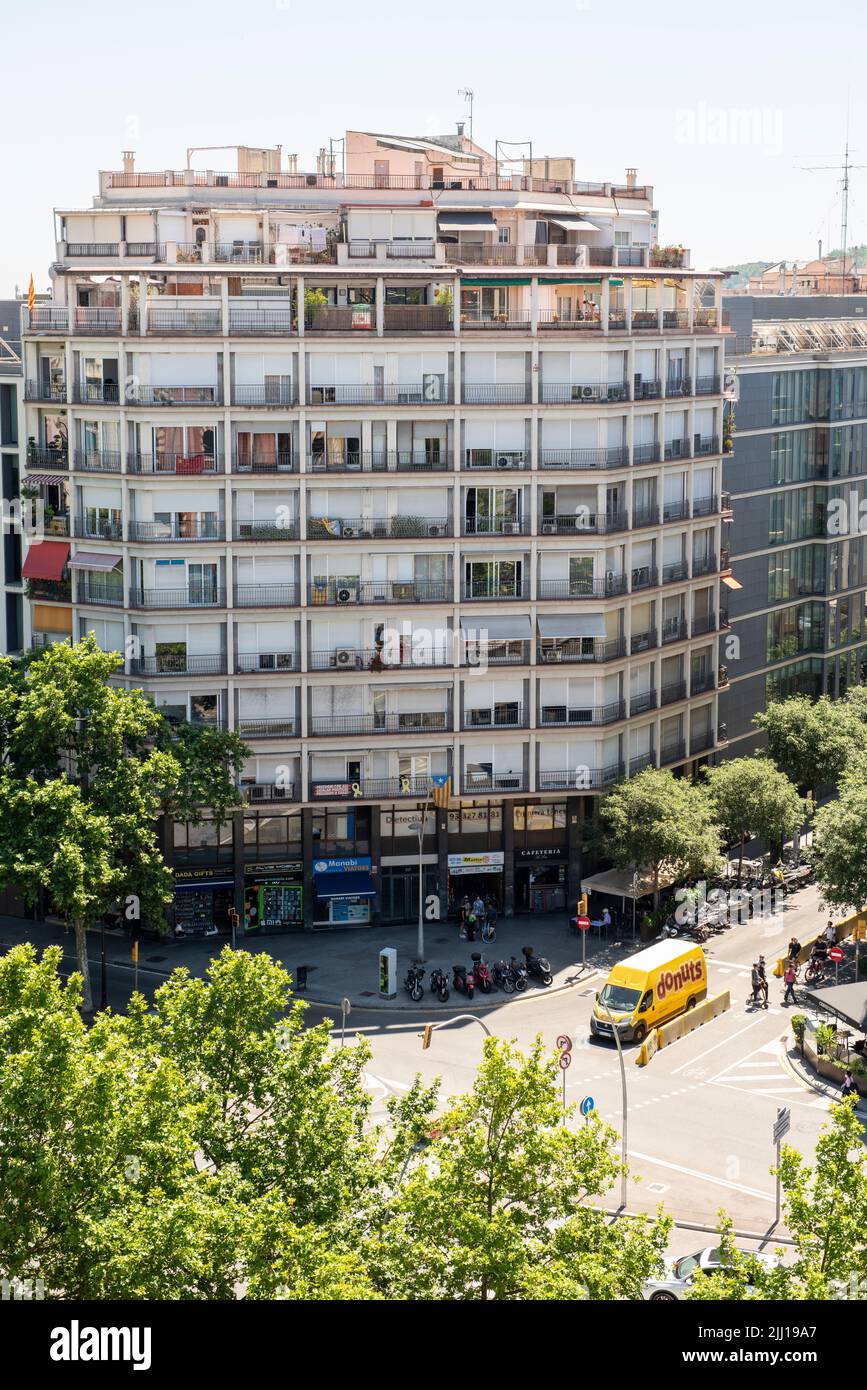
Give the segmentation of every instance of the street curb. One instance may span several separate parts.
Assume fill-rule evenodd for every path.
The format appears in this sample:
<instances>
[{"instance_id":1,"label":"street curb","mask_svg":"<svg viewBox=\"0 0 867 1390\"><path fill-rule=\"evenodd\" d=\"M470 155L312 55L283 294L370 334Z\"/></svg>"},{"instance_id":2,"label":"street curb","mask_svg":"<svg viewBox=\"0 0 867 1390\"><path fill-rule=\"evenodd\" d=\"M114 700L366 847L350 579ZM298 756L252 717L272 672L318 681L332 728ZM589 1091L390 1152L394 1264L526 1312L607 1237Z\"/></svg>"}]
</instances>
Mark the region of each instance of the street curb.
<instances>
[{"instance_id":1,"label":"street curb","mask_svg":"<svg viewBox=\"0 0 867 1390\"><path fill-rule=\"evenodd\" d=\"M839 1091L828 1084L815 1080L807 1073L802 1073L796 1065L790 1059L788 1049L785 1045L786 1032L779 1038L783 1045L781 1056L783 1069L806 1090L811 1091L830 1101L839 1102L840 1098ZM862 1118L867 1118L867 1103L863 1098L855 1107L855 1113Z\"/></svg>"},{"instance_id":2,"label":"street curb","mask_svg":"<svg viewBox=\"0 0 867 1390\"><path fill-rule=\"evenodd\" d=\"M475 999L471 1002L459 995L461 1002L454 1005L439 1005L436 1011L438 1016L447 1016L452 1013L481 1012L509 1004L525 1003L531 1000L569 992L587 984L592 977L601 971L591 969L583 979L567 984L542 988L535 987L524 992L508 995L498 990L483 999ZM427 991L420 1002L384 1004L350 999L351 1007L360 1011L374 1011L384 1013L417 1013L429 996ZM327 999L315 998L304 991L293 991L293 999L302 999L318 1007L334 1007L340 1009L341 999ZM437 1002L434 996L430 996L432 1002Z\"/></svg>"}]
</instances>

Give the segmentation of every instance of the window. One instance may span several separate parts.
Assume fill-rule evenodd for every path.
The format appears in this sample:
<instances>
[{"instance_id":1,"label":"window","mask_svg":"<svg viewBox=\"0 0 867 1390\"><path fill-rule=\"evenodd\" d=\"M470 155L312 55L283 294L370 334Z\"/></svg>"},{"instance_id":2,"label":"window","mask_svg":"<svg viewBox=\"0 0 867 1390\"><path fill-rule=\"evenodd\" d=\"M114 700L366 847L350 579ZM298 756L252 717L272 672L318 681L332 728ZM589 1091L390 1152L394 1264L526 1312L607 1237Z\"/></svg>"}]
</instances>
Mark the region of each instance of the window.
<instances>
[{"instance_id":1,"label":"window","mask_svg":"<svg viewBox=\"0 0 867 1390\"><path fill-rule=\"evenodd\" d=\"M500 245L506 245L510 244L511 230L509 226L498 226L497 231L497 240Z\"/></svg>"},{"instance_id":2,"label":"window","mask_svg":"<svg viewBox=\"0 0 867 1390\"><path fill-rule=\"evenodd\" d=\"M630 242L630 234L628 230L624 231L614 231L614 245L617 247L622 247L629 246Z\"/></svg>"}]
</instances>

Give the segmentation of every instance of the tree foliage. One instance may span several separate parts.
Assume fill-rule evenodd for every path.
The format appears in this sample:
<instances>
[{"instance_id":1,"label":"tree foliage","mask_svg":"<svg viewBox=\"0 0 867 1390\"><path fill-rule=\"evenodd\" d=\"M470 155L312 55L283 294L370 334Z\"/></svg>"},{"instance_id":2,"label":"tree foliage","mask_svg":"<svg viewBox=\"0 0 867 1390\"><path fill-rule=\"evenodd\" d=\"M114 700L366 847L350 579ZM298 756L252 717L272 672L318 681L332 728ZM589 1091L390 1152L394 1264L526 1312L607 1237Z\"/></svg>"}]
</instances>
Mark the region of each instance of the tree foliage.
<instances>
[{"instance_id":1,"label":"tree foliage","mask_svg":"<svg viewBox=\"0 0 867 1390\"><path fill-rule=\"evenodd\" d=\"M768 758L757 756L732 759L706 770L707 789L714 818L740 847L739 874L746 840L758 836L771 845L779 845L801 825L805 812L804 803L789 778L778 770Z\"/></svg>"},{"instance_id":2,"label":"tree foliage","mask_svg":"<svg viewBox=\"0 0 867 1390\"><path fill-rule=\"evenodd\" d=\"M820 787L835 784L840 780L852 756L859 752L867 752L867 726L862 719L857 706L823 697L815 701L805 696L796 696L781 702L773 702L755 716L754 723L767 734L769 756L796 785L815 792Z\"/></svg>"},{"instance_id":3,"label":"tree foliage","mask_svg":"<svg viewBox=\"0 0 867 1390\"><path fill-rule=\"evenodd\" d=\"M648 872L653 876L654 892L658 892L661 873L664 867L676 878L707 878L715 873L719 864L720 831L714 820L705 788L663 770L648 768L639 774L616 785L604 799L600 809L606 851L619 867Z\"/></svg>"},{"instance_id":4,"label":"tree foliage","mask_svg":"<svg viewBox=\"0 0 867 1390\"><path fill-rule=\"evenodd\" d=\"M859 911L867 902L867 779L867 757L862 756L855 759L840 783L837 797L818 809L814 819L812 844L808 855L814 867L816 881L828 906Z\"/></svg>"}]
</instances>

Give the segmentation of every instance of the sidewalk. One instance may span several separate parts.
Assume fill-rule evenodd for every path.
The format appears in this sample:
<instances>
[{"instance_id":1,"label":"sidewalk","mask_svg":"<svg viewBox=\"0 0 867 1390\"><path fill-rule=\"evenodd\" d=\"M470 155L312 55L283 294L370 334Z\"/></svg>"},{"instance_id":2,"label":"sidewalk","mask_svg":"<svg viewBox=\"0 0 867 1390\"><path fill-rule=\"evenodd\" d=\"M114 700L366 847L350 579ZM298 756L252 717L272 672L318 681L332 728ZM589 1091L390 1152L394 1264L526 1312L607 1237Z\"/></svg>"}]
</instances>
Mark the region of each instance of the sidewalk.
<instances>
[{"instance_id":1,"label":"sidewalk","mask_svg":"<svg viewBox=\"0 0 867 1390\"><path fill-rule=\"evenodd\" d=\"M415 958L416 926L403 926L238 937L238 949L267 953L283 963L294 978L300 965L307 968L307 988L297 994L319 1004L336 1005L346 996L355 1008L418 1011L403 988L405 971ZM486 996L476 993L472 1002L453 990L447 1004L436 1004L438 1014L497 1007L584 985L596 971L607 973L609 966L634 948L629 934L619 949L590 932L586 936L587 970L581 971L582 941L569 928L566 913L541 916L518 916L498 921L496 942L489 946L459 940L455 923L426 923L426 986L432 968L441 967L451 981L453 964L471 965L471 952L481 950L489 964L520 953L525 944L549 959L555 983L546 989L531 980L524 994L505 995L497 990ZM225 947L226 937L198 940L141 940L139 948L139 975L153 983L184 966L195 976L204 975L211 958ZM70 956L73 951L73 936L56 923L34 923L4 916L0 917L0 953L27 939L40 948L59 943ZM388 945L397 949L397 999L387 1000L379 997L379 951ZM106 956L109 967L130 972L132 984L131 942L124 934L106 931ZM89 933L89 956L92 961L99 958L99 932Z\"/></svg>"}]
</instances>

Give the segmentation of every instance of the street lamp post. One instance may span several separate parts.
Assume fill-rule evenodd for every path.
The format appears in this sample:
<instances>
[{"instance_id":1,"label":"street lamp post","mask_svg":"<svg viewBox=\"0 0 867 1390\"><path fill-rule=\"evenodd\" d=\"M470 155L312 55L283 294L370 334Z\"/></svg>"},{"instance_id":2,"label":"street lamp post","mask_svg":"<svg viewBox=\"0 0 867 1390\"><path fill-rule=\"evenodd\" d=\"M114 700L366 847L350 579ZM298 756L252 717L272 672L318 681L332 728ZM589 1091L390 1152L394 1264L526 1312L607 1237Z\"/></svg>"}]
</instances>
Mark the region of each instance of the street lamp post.
<instances>
[{"instance_id":1,"label":"street lamp post","mask_svg":"<svg viewBox=\"0 0 867 1390\"><path fill-rule=\"evenodd\" d=\"M421 1034L423 1050L429 1048L433 1032L457 1022L466 1021L476 1023L484 1032L488 1036L494 1036L482 1019L475 1015L460 1014L433 1024L426 1024Z\"/></svg>"},{"instance_id":2,"label":"street lamp post","mask_svg":"<svg viewBox=\"0 0 867 1390\"><path fill-rule=\"evenodd\" d=\"M418 870L419 875L418 896L417 952L416 950L417 964L423 964L425 960L424 927L424 880L423 845L428 809L431 804L431 797L429 792L422 808L422 815L420 820L417 824L419 849Z\"/></svg>"},{"instance_id":3,"label":"street lamp post","mask_svg":"<svg viewBox=\"0 0 867 1390\"><path fill-rule=\"evenodd\" d=\"M637 891L639 879L637 868L633 874L632 885L632 923L633 943L636 938L636 911Z\"/></svg>"},{"instance_id":4,"label":"street lamp post","mask_svg":"<svg viewBox=\"0 0 867 1390\"><path fill-rule=\"evenodd\" d=\"M104 918L101 921L100 941L101 945L101 1009L104 1011L107 1007L108 1002L107 997L107 970L105 940L105 923Z\"/></svg>"},{"instance_id":5,"label":"street lamp post","mask_svg":"<svg viewBox=\"0 0 867 1390\"><path fill-rule=\"evenodd\" d=\"M618 1030L610 1010L603 1001L602 1005L610 1021L615 1043L617 1047L621 1076L622 1100L622 1151L621 1160L622 1164L621 1183L621 1206L625 1211L627 1204L627 1118L628 1108L626 1074L623 1053Z\"/></svg>"}]
</instances>

